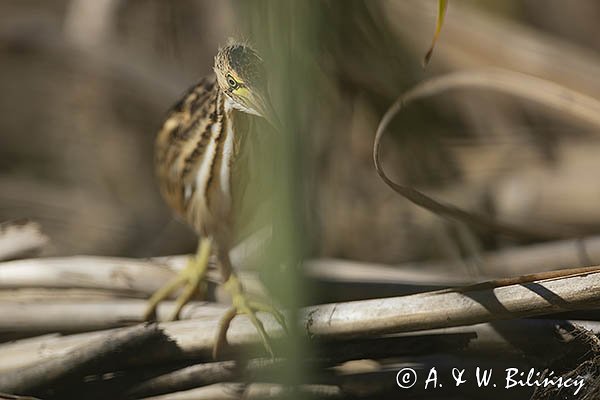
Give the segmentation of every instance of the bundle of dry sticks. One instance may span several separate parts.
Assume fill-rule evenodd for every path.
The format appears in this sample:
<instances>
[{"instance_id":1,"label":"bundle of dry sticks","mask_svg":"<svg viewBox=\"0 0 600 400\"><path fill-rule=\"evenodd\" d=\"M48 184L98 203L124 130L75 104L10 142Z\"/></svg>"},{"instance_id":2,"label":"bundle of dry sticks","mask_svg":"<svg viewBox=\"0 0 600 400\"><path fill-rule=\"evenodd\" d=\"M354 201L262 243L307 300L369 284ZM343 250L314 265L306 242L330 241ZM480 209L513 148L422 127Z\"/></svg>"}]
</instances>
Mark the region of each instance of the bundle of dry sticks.
<instances>
[{"instance_id":1,"label":"bundle of dry sticks","mask_svg":"<svg viewBox=\"0 0 600 400\"><path fill-rule=\"evenodd\" d=\"M0 260L0 281L0 392L12 393L1 398L24 395L47 399L69 398L184 399L281 398L291 389L273 380L271 373L287 360L265 358L254 327L243 317L235 319L228 334L229 350L218 362L210 357L217 322L226 305L220 304L217 292L211 301L187 304L180 321L145 324L142 320L147 297L185 263L185 256L151 260L96 257L38 258L14 259L32 254L48 241L34 223L4 224L0 236ZM304 361L313 373L298 389L309 398L361 398L427 394L423 380L434 366L440 377L451 377L451 368L519 368L523 370L553 368L560 374L589 374L583 389L586 394L598 384L596 360L600 344L593 333L600 331L600 314L594 311L600 300L600 268L593 267L545 273L466 286L467 279L444 274L442 265L410 266L395 268L336 260L317 260L306 263L305 270L311 282L328 288L331 303L306 307L297 322L313 349ZM502 278L501 271L531 273L540 270L600 262L600 237L582 240L554 242L485 255L485 262ZM399 388L398 373L404 368L414 369L421 380L410 389ZM453 389L449 387L433 395L480 393L483 389L472 383ZM271 337L282 338L280 328L267 314L261 316ZM247 270L242 276L250 290L260 290L255 273ZM233 259L238 263L252 251L241 246L234 250ZM174 304L166 302L158 310L158 319L168 316ZM557 388L538 389L537 398L549 398ZM533 388L524 387L513 390L529 393ZM506 392L490 391L489 396L501 396ZM369 300L344 301L355 297Z\"/></svg>"}]
</instances>

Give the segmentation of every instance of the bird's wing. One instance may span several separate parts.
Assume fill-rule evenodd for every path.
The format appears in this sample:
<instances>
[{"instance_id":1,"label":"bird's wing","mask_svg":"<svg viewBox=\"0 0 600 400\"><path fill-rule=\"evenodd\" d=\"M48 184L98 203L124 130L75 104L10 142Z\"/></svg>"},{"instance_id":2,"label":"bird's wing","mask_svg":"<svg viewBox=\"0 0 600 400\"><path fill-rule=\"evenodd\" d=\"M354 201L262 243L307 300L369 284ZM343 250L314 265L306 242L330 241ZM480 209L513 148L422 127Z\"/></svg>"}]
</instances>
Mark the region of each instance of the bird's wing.
<instances>
[{"instance_id":1,"label":"bird's wing","mask_svg":"<svg viewBox=\"0 0 600 400\"><path fill-rule=\"evenodd\" d=\"M203 144L211 136L206 132L213 118L215 89L215 77L206 77L189 89L182 97L170 110L157 136L155 144L155 161L156 171L161 191L168 205L181 216L185 215L187 204L194 191L194 178Z\"/></svg>"}]
</instances>

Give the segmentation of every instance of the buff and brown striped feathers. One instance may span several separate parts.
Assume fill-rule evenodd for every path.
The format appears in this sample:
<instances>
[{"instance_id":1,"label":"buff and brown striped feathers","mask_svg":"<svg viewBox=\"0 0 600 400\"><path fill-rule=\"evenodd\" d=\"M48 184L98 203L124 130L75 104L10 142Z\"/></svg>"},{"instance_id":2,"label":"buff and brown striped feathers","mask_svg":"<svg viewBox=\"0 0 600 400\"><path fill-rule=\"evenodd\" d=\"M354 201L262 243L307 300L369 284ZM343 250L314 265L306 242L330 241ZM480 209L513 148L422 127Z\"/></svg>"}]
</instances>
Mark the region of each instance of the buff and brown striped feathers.
<instances>
[{"instance_id":1,"label":"buff and brown striped feathers","mask_svg":"<svg viewBox=\"0 0 600 400\"><path fill-rule=\"evenodd\" d=\"M239 165L241 143L247 138L248 125L244 114L263 115L266 103L262 61L251 48L240 44L231 44L220 50L215 59L215 77L204 78L187 92L179 102L172 108L157 137L155 147L155 162L160 189L169 206L192 227L199 235L212 237L220 243L232 240L230 231L233 227L234 211L242 200L244 188L243 169Z\"/></svg>"}]
</instances>

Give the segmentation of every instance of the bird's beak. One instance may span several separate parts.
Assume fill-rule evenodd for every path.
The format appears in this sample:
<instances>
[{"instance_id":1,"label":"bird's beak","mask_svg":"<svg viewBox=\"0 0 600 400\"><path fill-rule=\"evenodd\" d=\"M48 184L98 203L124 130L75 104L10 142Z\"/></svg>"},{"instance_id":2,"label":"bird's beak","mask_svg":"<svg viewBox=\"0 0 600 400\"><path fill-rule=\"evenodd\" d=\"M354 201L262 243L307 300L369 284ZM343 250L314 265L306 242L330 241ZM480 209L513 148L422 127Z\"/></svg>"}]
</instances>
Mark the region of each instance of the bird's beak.
<instances>
[{"instance_id":1,"label":"bird's beak","mask_svg":"<svg viewBox=\"0 0 600 400\"><path fill-rule=\"evenodd\" d=\"M282 125L270 100L270 96L266 95L263 95L258 98L256 103L258 108L258 110L262 117L266 119L269 124L277 131L280 132L282 129Z\"/></svg>"}]
</instances>

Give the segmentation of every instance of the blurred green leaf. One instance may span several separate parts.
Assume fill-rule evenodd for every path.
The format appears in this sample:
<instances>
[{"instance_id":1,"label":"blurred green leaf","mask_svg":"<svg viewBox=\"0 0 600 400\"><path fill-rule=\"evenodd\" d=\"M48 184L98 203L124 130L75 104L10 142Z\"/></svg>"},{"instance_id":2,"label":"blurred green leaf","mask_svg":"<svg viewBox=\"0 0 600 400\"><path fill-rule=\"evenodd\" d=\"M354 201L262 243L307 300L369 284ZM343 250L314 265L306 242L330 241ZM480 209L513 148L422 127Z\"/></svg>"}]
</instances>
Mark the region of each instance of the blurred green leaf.
<instances>
[{"instance_id":1,"label":"blurred green leaf","mask_svg":"<svg viewBox=\"0 0 600 400\"><path fill-rule=\"evenodd\" d=\"M438 0L438 12L436 24L436 28L434 34L431 45L424 58L423 62L423 66L426 66L429 62L433 52L436 43L438 39L443 25L446 12L448 4L448 0Z\"/></svg>"}]
</instances>

